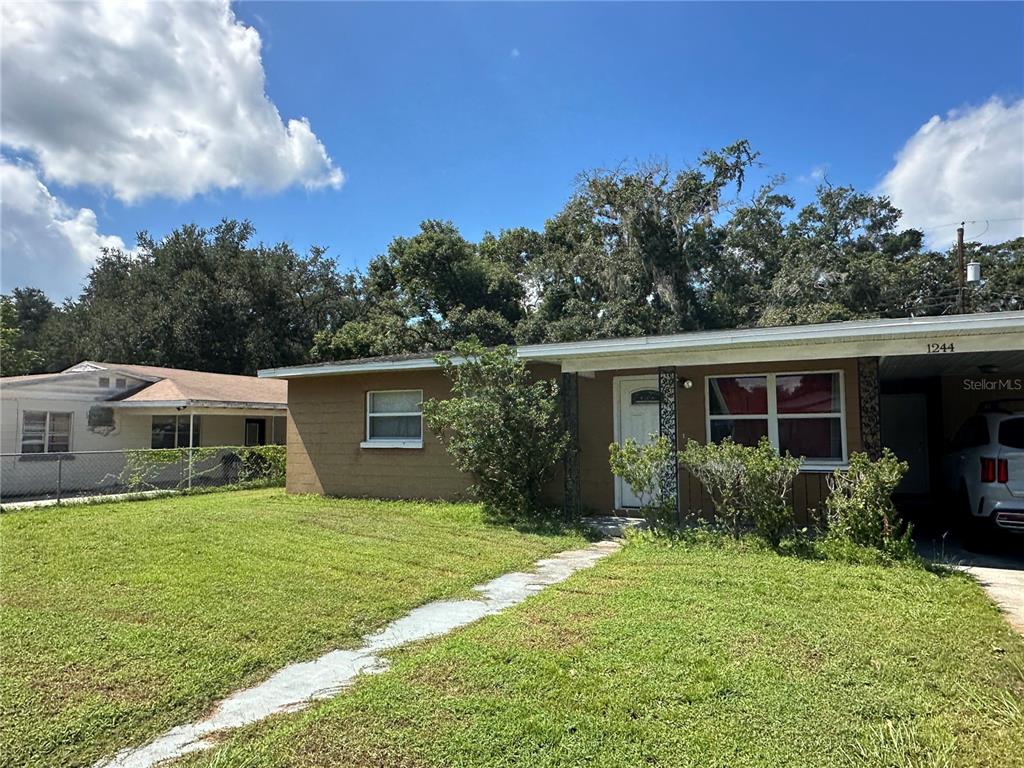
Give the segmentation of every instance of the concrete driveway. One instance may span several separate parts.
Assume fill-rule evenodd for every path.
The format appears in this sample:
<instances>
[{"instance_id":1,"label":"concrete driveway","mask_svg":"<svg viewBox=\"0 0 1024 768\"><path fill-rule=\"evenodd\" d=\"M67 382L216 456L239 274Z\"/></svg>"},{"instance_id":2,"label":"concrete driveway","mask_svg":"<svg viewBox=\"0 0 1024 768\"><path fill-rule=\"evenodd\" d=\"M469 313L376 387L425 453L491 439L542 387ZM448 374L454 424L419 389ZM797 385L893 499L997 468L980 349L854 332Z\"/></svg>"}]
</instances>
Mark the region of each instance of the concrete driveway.
<instances>
[{"instance_id":1,"label":"concrete driveway","mask_svg":"<svg viewBox=\"0 0 1024 768\"><path fill-rule=\"evenodd\" d=\"M922 555L934 561L946 564L970 574L977 580L991 598L1005 613L1010 624L1020 633L1024 635L1024 553L1017 551L999 550L992 553L975 553L964 549L954 538L945 541L937 540L919 542L918 547Z\"/></svg>"}]
</instances>

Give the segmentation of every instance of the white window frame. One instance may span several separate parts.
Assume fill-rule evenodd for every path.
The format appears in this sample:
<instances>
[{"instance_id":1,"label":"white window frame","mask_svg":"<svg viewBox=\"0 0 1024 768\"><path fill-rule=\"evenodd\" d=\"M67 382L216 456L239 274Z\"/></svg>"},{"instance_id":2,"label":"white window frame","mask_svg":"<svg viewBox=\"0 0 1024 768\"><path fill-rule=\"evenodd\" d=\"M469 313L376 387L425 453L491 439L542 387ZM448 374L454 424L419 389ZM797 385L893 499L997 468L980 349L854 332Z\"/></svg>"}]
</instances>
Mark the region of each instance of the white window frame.
<instances>
[{"instance_id":1,"label":"white window frame","mask_svg":"<svg viewBox=\"0 0 1024 768\"><path fill-rule=\"evenodd\" d=\"M74 428L74 412L27 409L21 412L20 426L21 428L18 437L19 453L24 453L24 426L26 414L45 414L46 418L43 439L43 450L40 454L59 453L69 453L73 451ZM49 449L49 440L51 432L51 417L53 414L68 415L69 419L68 432L68 447L67 451L61 451L51 452ZM24 454L27 455L39 455L37 454Z\"/></svg>"},{"instance_id":2,"label":"white window frame","mask_svg":"<svg viewBox=\"0 0 1024 768\"><path fill-rule=\"evenodd\" d=\"M421 406L423 401L423 389L390 389L388 390L371 390L366 393L364 440L360 443L360 447L366 449L392 448L405 449L421 449L423 445L423 422L422 409L415 412L394 412L375 414L371 413L370 406L373 394L412 393L419 393ZM420 435L419 439L371 438L370 423L373 417L398 417L418 416L420 420Z\"/></svg>"},{"instance_id":3,"label":"white window frame","mask_svg":"<svg viewBox=\"0 0 1024 768\"><path fill-rule=\"evenodd\" d=\"M775 450L779 452L779 435L778 428L780 419L840 418L842 456L840 460L832 461L817 459L807 459L801 465L801 471L830 471L848 466L848 445L846 407L845 378L843 369L823 369L819 370L785 371L775 372L748 372L724 374L714 374L705 376L705 437L710 442L711 436L711 424L713 420L768 420L768 437ZM779 414L777 410L777 377L812 374L837 374L839 386L839 411L801 414ZM710 381L719 378L759 378L766 377L767 389L767 414L710 415Z\"/></svg>"}]
</instances>

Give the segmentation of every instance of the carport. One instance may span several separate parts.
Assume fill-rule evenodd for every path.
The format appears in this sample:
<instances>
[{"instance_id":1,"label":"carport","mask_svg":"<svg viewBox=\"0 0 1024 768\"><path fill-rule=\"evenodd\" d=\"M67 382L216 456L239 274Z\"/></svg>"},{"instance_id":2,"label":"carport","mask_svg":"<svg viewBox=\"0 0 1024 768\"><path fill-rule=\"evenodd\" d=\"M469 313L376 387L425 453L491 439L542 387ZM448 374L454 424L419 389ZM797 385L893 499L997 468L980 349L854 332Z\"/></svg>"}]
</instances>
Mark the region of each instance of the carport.
<instances>
[{"instance_id":1,"label":"carport","mask_svg":"<svg viewBox=\"0 0 1024 768\"><path fill-rule=\"evenodd\" d=\"M943 352L940 345L936 351L926 354L884 356L879 359L881 442L911 465L898 490L898 503L920 528L937 530L949 521L942 514L948 510L947 497L944 491L942 458L957 430L983 403L998 400L1024 399L1024 349L998 349L958 353L954 351Z\"/></svg>"}]
</instances>

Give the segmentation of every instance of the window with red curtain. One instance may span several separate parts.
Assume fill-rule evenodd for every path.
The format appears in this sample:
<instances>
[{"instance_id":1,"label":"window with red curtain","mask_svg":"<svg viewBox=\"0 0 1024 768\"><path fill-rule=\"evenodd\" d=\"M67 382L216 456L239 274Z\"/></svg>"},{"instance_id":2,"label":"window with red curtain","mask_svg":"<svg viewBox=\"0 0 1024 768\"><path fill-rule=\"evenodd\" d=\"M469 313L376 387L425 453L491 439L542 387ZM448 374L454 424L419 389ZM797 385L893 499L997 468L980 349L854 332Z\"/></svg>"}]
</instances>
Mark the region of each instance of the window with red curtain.
<instances>
[{"instance_id":1,"label":"window with red curtain","mask_svg":"<svg viewBox=\"0 0 1024 768\"><path fill-rule=\"evenodd\" d=\"M809 463L833 465L845 462L843 408L841 378L839 372L813 372L734 376L708 377L708 415L709 439L716 443L728 437L741 444L754 445L763 437L768 437L777 450L804 458Z\"/></svg>"}]
</instances>

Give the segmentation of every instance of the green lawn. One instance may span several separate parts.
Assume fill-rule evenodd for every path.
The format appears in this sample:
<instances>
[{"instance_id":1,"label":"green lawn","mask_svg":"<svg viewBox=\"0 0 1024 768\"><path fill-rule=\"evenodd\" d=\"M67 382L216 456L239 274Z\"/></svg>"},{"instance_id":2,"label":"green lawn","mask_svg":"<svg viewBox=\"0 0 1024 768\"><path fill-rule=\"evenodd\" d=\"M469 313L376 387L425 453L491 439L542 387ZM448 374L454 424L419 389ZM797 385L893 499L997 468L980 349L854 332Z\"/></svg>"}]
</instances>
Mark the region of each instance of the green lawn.
<instances>
[{"instance_id":1,"label":"green lawn","mask_svg":"<svg viewBox=\"0 0 1024 768\"><path fill-rule=\"evenodd\" d=\"M0 764L7 766L84 766L129 744L142 742L171 726L188 721L231 690L257 681L290 661L311 658L328 649L356 645L360 636L427 600L465 592L472 585L509 570L521 569L546 554L581 544L579 536L525 534L484 523L479 506L288 497L279 489L15 512L0 515L2 594L0 649Z\"/></svg>"},{"instance_id":2,"label":"green lawn","mask_svg":"<svg viewBox=\"0 0 1024 768\"><path fill-rule=\"evenodd\" d=\"M186 757L182 765L227 768L282 766L428 767L433 766L647 766L719 768L750 766L865 766L904 768L1024 765L1024 646L974 583L962 575L938 575L919 568L862 566L800 560L745 548L673 547L640 542L505 613L450 635L394 654L391 672L362 679L349 693L296 714L280 716L237 733L215 751Z\"/></svg>"}]
</instances>

